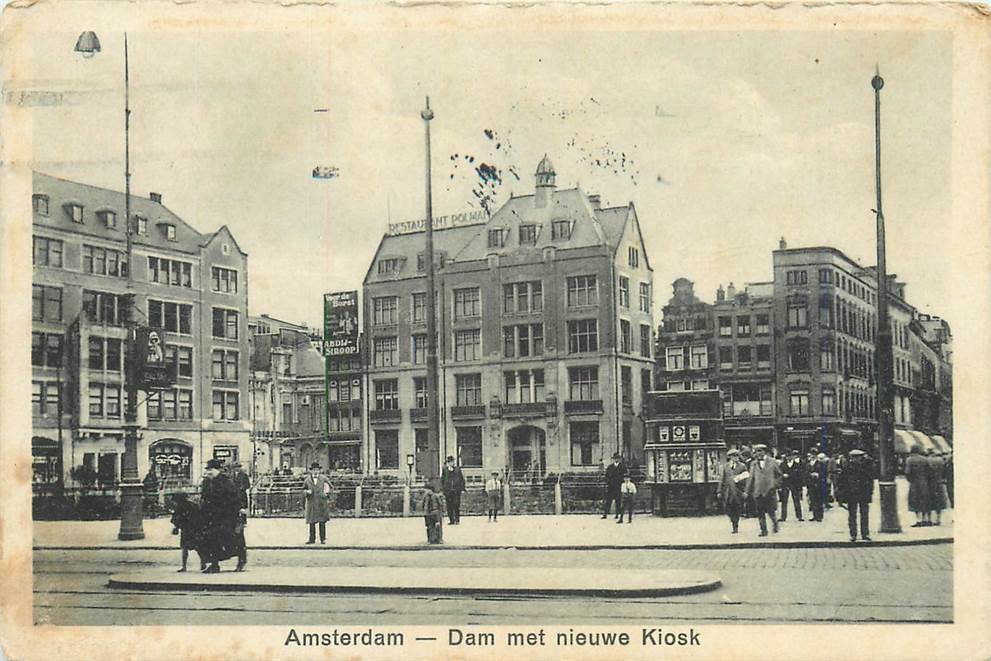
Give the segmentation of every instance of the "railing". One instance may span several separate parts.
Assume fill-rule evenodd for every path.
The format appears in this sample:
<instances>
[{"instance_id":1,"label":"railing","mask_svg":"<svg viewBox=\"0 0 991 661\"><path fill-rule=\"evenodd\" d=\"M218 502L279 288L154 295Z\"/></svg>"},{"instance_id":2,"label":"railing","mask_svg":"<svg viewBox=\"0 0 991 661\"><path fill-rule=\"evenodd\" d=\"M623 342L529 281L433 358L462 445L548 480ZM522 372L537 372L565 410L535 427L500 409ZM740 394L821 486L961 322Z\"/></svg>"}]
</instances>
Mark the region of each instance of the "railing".
<instances>
[{"instance_id":1,"label":"railing","mask_svg":"<svg viewBox=\"0 0 991 661\"><path fill-rule=\"evenodd\" d=\"M452 419L479 418L485 418L486 408L484 404L481 405L476 405L454 406L450 407L450 412Z\"/></svg>"},{"instance_id":2,"label":"railing","mask_svg":"<svg viewBox=\"0 0 991 661\"><path fill-rule=\"evenodd\" d=\"M410 420L416 422L426 421L428 417L428 409L425 407L418 407L409 409L410 416Z\"/></svg>"},{"instance_id":3,"label":"railing","mask_svg":"<svg viewBox=\"0 0 991 661\"><path fill-rule=\"evenodd\" d=\"M532 403L524 403L502 404L502 415L509 417L541 417L548 414L548 405L543 402L536 402Z\"/></svg>"},{"instance_id":4,"label":"railing","mask_svg":"<svg viewBox=\"0 0 991 661\"><path fill-rule=\"evenodd\" d=\"M565 413L599 413L603 412L603 404L602 400L567 400L564 402L565 408Z\"/></svg>"},{"instance_id":5,"label":"railing","mask_svg":"<svg viewBox=\"0 0 991 661\"><path fill-rule=\"evenodd\" d=\"M369 413L369 418L371 422L397 422L401 420L401 409L388 409L386 410L371 410Z\"/></svg>"}]
</instances>

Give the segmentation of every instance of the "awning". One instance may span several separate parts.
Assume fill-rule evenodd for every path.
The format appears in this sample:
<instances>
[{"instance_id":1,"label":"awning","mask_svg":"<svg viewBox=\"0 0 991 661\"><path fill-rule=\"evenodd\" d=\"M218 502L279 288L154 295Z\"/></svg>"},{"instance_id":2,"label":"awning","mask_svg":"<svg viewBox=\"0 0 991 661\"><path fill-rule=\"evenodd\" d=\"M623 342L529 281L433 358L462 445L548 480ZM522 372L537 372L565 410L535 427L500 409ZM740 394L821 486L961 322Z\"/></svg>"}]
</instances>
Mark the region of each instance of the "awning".
<instances>
[{"instance_id":1,"label":"awning","mask_svg":"<svg viewBox=\"0 0 991 661\"><path fill-rule=\"evenodd\" d=\"M902 454L906 455L910 453L912 446L921 445L917 439L908 431L896 429L894 432L894 450L896 454Z\"/></svg>"},{"instance_id":2,"label":"awning","mask_svg":"<svg viewBox=\"0 0 991 661\"><path fill-rule=\"evenodd\" d=\"M952 447L948 441L943 436L939 435L934 435L931 437L936 446L941 448L941 452L948 453L952 452Z\"/></svg>"},{"instance_id":3,"label":"awning","mask_svg":"<svg viewBox=\"0 0 991 661\"><path fill-rule=\"evenodd\" d=\"M924 451L927 453L931 450L934 451L940 451L935 443L926 434L914 430L910 432L919 442Z\"/></svg>"}]
</instances>

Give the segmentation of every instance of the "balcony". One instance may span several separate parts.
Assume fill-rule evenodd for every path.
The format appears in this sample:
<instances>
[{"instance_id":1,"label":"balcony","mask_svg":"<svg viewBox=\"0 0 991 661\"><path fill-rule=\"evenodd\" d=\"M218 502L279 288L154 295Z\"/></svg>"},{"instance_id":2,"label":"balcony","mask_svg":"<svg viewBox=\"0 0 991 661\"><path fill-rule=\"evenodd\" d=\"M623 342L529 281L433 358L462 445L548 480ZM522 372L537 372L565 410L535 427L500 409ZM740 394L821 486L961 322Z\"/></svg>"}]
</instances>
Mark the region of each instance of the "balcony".
<instances>
[{"instance_id":1,"label":"balcony","mask_svg":"<svg viewBox=\"0 0 991 661\"><path fill-rule=\"evenodd\" d=\"M452 419L473 419L484 418L486 414L486 408L484 404L476 405L454 406L450 408L450 414Z\"/></svg>"},{"instance_id":2,"label":"balcony","mask_svg":"<svg viewBox=\"0 0 991 661\"><path fill-rule=\"evenodd\" d=\"M427 421L428 417L428 409L425 407L418 407L409 409L410 419L413 422L420 422Z\"/></svg>"},{"instance_id":3,"label":"balcony","mask_svg":"<svg viewBox=\"0 0 991 661\"><path fill-rule=\"evenodd\" d=\"M565 406L565 414L603 413L603 404L601 399L595 400L567 400L564 402Z\"/></svg>"},{"instance_id":4,"label":"balcony","mask_svg":"<svg viewBox=\"0 0 991 661\"><path fill-rule=\"evenodd\" d=\"M389 409L387 410L371 410L369 413L370 422L375 423L390 423L399 422L401 419L401 409Z\"/></svg>"},{"instance_id":5,"label":"balcony","mask_svg":"<svg viewBox=\"0 0 991 661\"><path fill-rule=\"evenodd\" d=\"M550 409L548 404L544 402L532 402L530 403L520 403L504 404L502 407L502 415L506 417L528 418L541 417L554 414L553 409Z\"/></svg>"}]
</instances>

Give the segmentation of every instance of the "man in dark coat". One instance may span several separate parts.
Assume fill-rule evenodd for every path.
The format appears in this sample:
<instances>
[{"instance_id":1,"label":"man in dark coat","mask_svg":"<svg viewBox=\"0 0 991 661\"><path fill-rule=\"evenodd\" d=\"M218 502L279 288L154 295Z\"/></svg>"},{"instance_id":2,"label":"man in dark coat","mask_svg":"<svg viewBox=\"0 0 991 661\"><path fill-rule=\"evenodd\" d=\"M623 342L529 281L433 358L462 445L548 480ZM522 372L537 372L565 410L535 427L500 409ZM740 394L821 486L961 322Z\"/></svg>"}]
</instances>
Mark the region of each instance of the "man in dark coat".
<instances>
[{"instance_id":1,"label":"man in dark coat","mask_svg":"<svg viewBox=\"0 0 991 661\"><path fill-rule=\"evenodd\" d=\"M219 562L237 555L238 559L237 571L242 571L246 563L246 547L243 534L243 526L240 520L242 498L231 479L221 471L223 463L216 459L211 459L207 463L201 489L201 511L203 526L202 550L208 566L204 569L204 573L216 573L220 571Z\"/></svg>"},{"instance_id":2,"label":"man in dark coat","mask_svg":"<svg viewBox=\"0 0 991 661\"><path fill-rule=\"evenodd\" d=\"M875 473L874 461L863 450L856 448L849 452L847 460L842 462L838 478L839 500L846 503L848 511L848 522L851 541L857 541L857 529L858 509L860 520L859 526L861 538L865 541L871 541L869 533L869 506L873 496Z\"/></svg>"},{"instance_id":3,"label":"man in dark coat","mask_svg":"<svg viewBox=\"0 0 991 661\"><path fill-rule=\"evenodd\" d=\"M749 468L750 476L747 483L746 494L754 499L760 527L760 536L768 536L767 527L765 517L770 517L774 533L778 533L777 508L777 491L780 487L782 480L782 474L778 462L766 454L766 445L759 444L754 447L756 455Z\"/></svg>"},{"instance_id":4,"label":"man in dark coat","mask_svg":"<svg viewBox=\"0 0 991 661\"><path fill-rule=\"evenodd\" d=\"M749 476L746 465L739 460L739 451L731 448L727 453L727 458L722 471L722 479L717 491L717 495L725 511L731 522L733 535L738 533L739 518L745 502L745 490L746 482Z\"/></svg>"},{"instance_id":5,"label":"man in dark coat","mask_svg":"<svg viewBox=\"0 0 991 661\"><path fill-rule=\"evenodd\" d=\"M449 524L456 525L460 523L460 516L461 494L466 492L466 483L461 468L457 466L453 456L448 456L446 464L442 471L441 479L442 489L446 502Z\"/></svg>"},{"instance_id":6,"label":"man in dark coat","mask_svg":"<svg viewBox=\"0 0 991 661\"><path fill-rule=\"evenodd\" d=\"M827 456L823 453L819 453L817 457L813 458L806 466L805 477L810 509L814 521L823 522L824 507L827 502L829 493L828 478L829 465Z\"/></svg>"},{"instance_id":7,"label":"man in dark coat","mask_svg":"<svg viewBox=\"0 0 991 661\"><path fill-rule=\"evenodd\" d=\"M781 511L780 521L787 521L788 498L791 497L797 521L804 521L801 504L803 487L806 480L806 470L798 450L792 450L780 466L782 472Z\"/></svg>"},{"instance_id":8,"label":"man in dark coat","mask_svg":"<svg viewBox=\"0 0 991 661\"><path fill-rule=\"evenodd\" d=\"M621 461L621 454L615 453L612 458L613 462L607 467L605 476L606 482L606 490L605 501L602 519L606 519L608 517L612 503L615 502L616 506L616 519L619 520L621 512L621 488L626 471Z\"/></svg>"}]
</instances>

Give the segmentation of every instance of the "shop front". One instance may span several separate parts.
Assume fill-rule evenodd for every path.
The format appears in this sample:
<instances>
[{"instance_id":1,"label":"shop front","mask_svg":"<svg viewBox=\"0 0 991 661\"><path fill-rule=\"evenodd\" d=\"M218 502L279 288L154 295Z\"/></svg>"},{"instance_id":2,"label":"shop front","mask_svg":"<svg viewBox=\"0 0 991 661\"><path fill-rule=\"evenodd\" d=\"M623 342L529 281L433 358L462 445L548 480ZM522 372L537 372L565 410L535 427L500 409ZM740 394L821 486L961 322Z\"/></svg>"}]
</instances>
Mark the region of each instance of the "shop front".
<instances>
[{"instance_id":1,"label":"shop front","mask_svg":"<svg viewBox=\"0 0 991 661\"><path fill-rule=\"evenodd\" d=\"M179 439L161 439L151 444L149 448L149 464L159 482L178 483L189 483L192 478L192 471L193 449L191 444Z\"/></svg>"},{"instance_id":2,"label":"shop front","mask_svg":"<svg viewBox=\"0 0 991 661\"><path fill-rule=\"evenodd\" d=\"M54 491L58 488L62 480L62 470L61 449L59 443L55 440L43 437L32 437L32 488L35 493L46 493Z\"/></svg>"}]
</instances>

